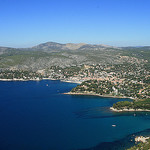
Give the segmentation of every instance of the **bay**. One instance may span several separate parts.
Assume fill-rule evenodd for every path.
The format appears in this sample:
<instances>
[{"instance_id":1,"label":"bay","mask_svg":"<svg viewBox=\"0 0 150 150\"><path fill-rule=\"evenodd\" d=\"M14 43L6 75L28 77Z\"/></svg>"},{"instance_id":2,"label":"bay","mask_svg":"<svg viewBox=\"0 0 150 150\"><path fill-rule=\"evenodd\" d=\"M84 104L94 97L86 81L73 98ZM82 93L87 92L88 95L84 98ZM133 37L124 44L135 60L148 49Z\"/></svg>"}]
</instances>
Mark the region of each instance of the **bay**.
<instances>
[{"instance_id":1,"label":"bay","mask_svg":"<svg viewBox=\"0 0 150 150\"><path fill-rule=\"evenodd\" d=\"M113 103L124 100L129 100L127 99L105 98L94 96L81 96L65 95L61 93L68 92L78 84L71 83L67 83L59 81L45 80L41 81L22 81L0 82L0 150L34 150L32 149L40 150L66 150L89 149L101 144L104 142L111 142L118 141L130 135L150 128L150 114L145 112L136 113L135 116L133 112L125 113L117 113L109 111L109 107L113 105ZM104 144L98 149L106 149ZM114 123L117 127L113 127Z\"/></svg>"}]
</instances>

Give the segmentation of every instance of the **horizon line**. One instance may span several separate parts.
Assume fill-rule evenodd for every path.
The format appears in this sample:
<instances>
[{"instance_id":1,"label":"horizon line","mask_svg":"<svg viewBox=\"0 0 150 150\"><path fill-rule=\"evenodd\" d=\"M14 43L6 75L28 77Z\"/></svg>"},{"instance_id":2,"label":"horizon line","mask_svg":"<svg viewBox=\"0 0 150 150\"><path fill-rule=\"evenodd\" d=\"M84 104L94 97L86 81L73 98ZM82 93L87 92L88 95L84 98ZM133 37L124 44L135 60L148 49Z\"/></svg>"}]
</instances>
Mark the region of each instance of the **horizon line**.
<instances>
[{"instance_id":1,"label":"horizon line","mask_svg":"<svg viewBox=\"0 0 150 150\"><path fill-rule=\"evenodd\" d=\"M126 45L122 46L118 46L111 44L113 45L109 44L104 44L100 43L102 44L98 43L92 43L86 42L88 43L84 42L66 42L68 43L61 42L50 41L46 42L42 42L40 43L39 41L39 44L33 44L35 45L31 44L32 45L34 46L23 46L22 44L22 47L18 46L1 46L0 44L0 47L9 48L17 48L15 49L24 48L31 48L42 44L49 43L65 44L78 44L93 45L101 45L113 47L119 47L117 48L126 47L149 47L150 45L144 44L146 45L134 45L136 46L131 45L125 46Z\"/></svg>"}]
</instances>

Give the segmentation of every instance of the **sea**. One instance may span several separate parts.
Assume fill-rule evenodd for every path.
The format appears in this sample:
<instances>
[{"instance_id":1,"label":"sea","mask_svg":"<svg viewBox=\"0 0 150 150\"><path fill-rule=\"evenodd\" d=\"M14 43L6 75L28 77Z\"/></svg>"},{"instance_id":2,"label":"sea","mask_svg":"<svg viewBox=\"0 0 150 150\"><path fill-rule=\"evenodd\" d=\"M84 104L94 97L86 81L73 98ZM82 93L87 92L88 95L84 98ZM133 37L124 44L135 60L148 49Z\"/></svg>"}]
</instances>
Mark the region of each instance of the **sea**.
<instances>
[{"instance_id":1,"label":"sea","mask_svg":"<svg viewBox=\"0 0 150 150\"><path fill-rule=\"evenodd\" d=\"M135 136L144 135L150 135L150 112L129 112L119 113L110 111L109 107L118 101L127 100L131 101L130 99L108 98L95 96L71 95L64 95L63 93L69 92L73 88L78 85L74 83L68 83L57 80L44 80L40 81L0 81L0 150L115 150L124 150L134 145L135 144L134 140Z\"/></svg>"}]
</instances>

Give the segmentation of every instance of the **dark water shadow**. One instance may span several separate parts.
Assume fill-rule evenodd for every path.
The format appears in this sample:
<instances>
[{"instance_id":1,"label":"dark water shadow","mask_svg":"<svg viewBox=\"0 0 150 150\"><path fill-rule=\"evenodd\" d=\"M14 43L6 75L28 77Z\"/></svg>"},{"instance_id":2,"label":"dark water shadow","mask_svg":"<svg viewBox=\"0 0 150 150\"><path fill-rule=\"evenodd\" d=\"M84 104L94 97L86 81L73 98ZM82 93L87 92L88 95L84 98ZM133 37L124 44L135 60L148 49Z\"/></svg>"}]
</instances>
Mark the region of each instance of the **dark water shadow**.
<instances>
[{"instance_id":1,"label":"dark water shadow","mask_svg":"<svg viewBox=\"0 0 150 150\"><path fill-rule=\"evenodd\" d=\"M136 144L138 143L135 143L135 137L138 136L150 136L150 129L145 129L147 130L143 130L143 131L132 134L129 135L122 139L114 141L115 142L103 142L93 147L85 149L77 149L80 150L124 150L129 148L135 145Z\"/></svg>"},{"instance_id":2,"label":"dark water shadow","mask_svg":"<svg viewBox=\"0 0 150 150\"><path fill-rule=\"evenodd\" d=\"M113 112L108 108L110 107L97 107L93 108L89 108L74 112L73 112L76 116L77 118L88 119L103 118L110 118L114 117L129 116L140 117L144 117L144 119L149 120L150 120L150 112Z\"/></svg>"}]
</instances>

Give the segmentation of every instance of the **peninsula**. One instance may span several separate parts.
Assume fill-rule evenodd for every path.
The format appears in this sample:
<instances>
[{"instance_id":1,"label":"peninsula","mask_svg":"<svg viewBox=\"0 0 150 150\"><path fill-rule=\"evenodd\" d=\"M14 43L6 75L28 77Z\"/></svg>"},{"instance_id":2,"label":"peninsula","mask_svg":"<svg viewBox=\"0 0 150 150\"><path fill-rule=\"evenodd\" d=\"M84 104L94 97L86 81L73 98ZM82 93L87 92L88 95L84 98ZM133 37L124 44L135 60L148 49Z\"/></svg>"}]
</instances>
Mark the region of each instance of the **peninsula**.
<instances>
[{"instance_id":1,"label":"peninsula","mask_svg":"<svg viewBox=\"0 0 150 150\"><path fill-rule=\"evenodd\" d=\"M94 80L89 80L82 83L76 87L71 90L72 91L66 94L77 95L91 95L104 97L123 98L129 98L133 100L132 102L126 101L124 101L118 102L111 107L109 108L113 111L119 112L126 111L150 111L150 104L149 89L149 85L145 84L144 86L144 84L128 82L123 84L116 84L112 82L108 81ZM143 94L139 94L139 91L143 90L141 89L145 89L145 93ZM129 86L124 86L127 85ZM124 90L119 90L122 89Z\"/></svg>"},{"instance_id":2,"label":"peninsula","mask_svg":"<svg viewBox=\"0 0 150 150\"><path fill-rule=\"evenodd\" d=\"M133 100L133 102L119 102L115 104L111 107L111 110L119 112L124 111L146 111L150 109L150 102L149 104L150 94L150 47L147 46L143 47L116 47L105 45L99 45L80 43L76 44L72 43L63 44L52 42L46 42L30 48L16 48L0 47L0 81L21 81L36 80L36 81L45 79L56 80L60 80L66 82L80 83L73 89L67 94L93 95L106 97L125 98L129 98Z\"/></svg>"}]
</instances>

